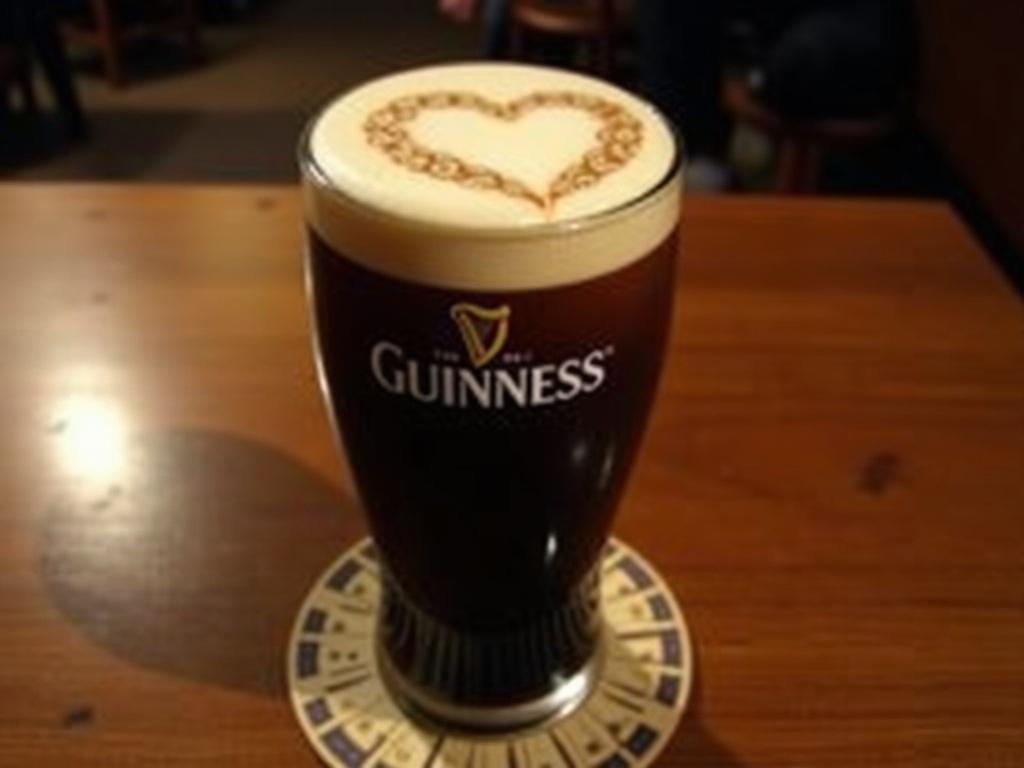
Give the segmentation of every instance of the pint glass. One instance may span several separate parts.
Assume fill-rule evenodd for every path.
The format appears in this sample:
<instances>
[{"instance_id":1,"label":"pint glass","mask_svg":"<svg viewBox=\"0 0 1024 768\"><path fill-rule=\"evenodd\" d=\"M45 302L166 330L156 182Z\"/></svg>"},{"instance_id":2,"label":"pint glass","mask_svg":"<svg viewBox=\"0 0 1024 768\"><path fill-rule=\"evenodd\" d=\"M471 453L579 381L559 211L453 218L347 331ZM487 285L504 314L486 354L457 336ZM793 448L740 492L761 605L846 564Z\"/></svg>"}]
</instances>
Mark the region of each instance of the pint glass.
<instances>
[{"instance_id":1,"label":"pint glass","mask_svg":"<svg viewBox=\"0 0 1024 768\"><path fill-rule=\"evenodd\" d=\"M378 80L339 97L311 122L299 151L308 231L307 273L321 382L379 552L384 586L378 631L378 664L391 693L409 711L450 728L501 730L535 724L569 711L586 695L602 660L602 626L598 598L600 556L642 436L662 363L670 317L681 191L680 154L672 130L649 105L610 85L557 70L509 65L471 64L420 69Z\"/></svg>"}]
</instances>

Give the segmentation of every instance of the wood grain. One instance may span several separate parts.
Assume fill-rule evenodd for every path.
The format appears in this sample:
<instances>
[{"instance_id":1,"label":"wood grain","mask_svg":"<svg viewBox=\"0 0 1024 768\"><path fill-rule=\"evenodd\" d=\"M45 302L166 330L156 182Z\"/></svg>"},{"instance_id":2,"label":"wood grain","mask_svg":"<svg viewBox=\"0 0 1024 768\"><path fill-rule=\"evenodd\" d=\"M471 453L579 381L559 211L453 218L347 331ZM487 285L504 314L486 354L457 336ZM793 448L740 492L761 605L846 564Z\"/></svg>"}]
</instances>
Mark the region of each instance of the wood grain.
<instances>
[{"instance_id":1,"label":"wood grain","mask_svg":"<svg viewBox=\"0 0 1024 768\"><path fill-rule=\"evenodd\" d=\"M695 705L661 765L670 766L1024 766L1024 310L949 209L935 203L743 199L695 199L689 203L672 354L646 444L620 518L619 533L662 568L686 606L701 656ZM281 688L284 639L301 596L319 570L363 529L349 484L340 470L313 376L301 282L298 198L292 188L9 186L0 188L0 420L5 458L0 467L0 766L316 765L295 726Z\"/></svg>"}]
</instances>

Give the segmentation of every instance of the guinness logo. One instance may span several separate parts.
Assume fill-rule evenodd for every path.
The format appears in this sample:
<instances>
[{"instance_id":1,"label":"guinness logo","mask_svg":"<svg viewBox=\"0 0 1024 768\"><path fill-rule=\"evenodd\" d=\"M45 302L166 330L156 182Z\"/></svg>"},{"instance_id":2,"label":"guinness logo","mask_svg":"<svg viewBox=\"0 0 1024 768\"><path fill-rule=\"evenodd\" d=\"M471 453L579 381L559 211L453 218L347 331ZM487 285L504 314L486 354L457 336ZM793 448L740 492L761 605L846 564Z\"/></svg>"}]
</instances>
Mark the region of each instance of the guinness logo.
<instances>
[{"instance_id":1,"label":"guinness logo","mask_svg":"<svg viewBox=\"0 0 1024 768\"><path fill-rule=\"evenodd\" d=\"M507 304L494 308L486 308L461 301L450 308L450 315L458 327L472 365L478 368L483 366L493 359L502 349L508 337L509 321L511 310Z\"/></svg>"},{"instance_id":2,"label":"guinness logo","mask_svg":"<svg viewBox=\"0 0 1024 768\"><path fill-rule=\"evenodd\" d=\"M434 349L432 361L390 340L380 339L370 350L370 371L382 389L393 395L452 408L479 408L483 409L528 408L564 403L595 392L603 386L608 376L607 367L615 348L610 345L591 347L558 359L533 361L534 351L506 356L497 361L508 341L511 310L509 305L486 307L459 301L449 307L449 315L458 329L467 354L465 363L458 353L450 349Z\"/></svg>"}]
</instances>

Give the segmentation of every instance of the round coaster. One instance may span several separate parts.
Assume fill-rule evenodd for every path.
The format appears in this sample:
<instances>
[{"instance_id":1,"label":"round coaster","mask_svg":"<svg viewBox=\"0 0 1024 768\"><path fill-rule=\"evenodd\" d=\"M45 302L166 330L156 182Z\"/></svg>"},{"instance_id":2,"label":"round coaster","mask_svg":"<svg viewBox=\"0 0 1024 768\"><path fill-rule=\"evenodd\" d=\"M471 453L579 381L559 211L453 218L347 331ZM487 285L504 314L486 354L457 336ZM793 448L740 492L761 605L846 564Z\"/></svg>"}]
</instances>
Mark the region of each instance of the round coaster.
<instances>
[{"instance_id":1,"label":"round coaster","mask_svg":"<svg viewBox=\"0 0 1024 768\"><path fill-rule=\"evenodd\" d=\"M598 684L583 704L568 717L524 731L477 737L434 731L410 720L392 701L378 675L373 638L379 594L379 567L373 543L367 538L343 554L327 570L304 601L291 636L287 661L291 702L304 733L326 765L360 768L570 768L582 767L621 768L649 766L664 747L682 715L690 689L694 664L685 620L668 587L652 567L632 549L616 540L609 542L604 555L601 593L608 640L607 655Z\"/></svg>"}]
</instances>

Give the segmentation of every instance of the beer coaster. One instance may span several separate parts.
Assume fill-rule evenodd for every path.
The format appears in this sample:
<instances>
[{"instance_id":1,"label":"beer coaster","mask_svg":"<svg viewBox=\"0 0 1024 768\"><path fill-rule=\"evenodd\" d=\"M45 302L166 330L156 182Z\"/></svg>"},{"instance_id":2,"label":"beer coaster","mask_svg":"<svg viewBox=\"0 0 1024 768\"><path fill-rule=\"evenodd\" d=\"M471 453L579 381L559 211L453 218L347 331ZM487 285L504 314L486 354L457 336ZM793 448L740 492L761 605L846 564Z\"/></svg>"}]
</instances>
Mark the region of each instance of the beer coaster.
<instances>
[{"instance_id":1,"label":"beer coaster","mask_svg":"<svg viewBox=\"0 0 1024 768\"><path fill-rule=\"evenodd\" d=\"M433 730L409 719L390 698L378 674L374 637L379 593L379 567L372 541L366 538L340 556L321 577L304 602L292 632L287 655L287 670L292 707L307 739L326 765L353 768L639 768L652 764L679 723L690 691L694 660L685 620L669 588L649 563L623 543L613 539L605 550L601 594L609 646L606 660L594 690L579 708L563 719L520 731L476 737Z\"/></svg>"}]
</instances>

